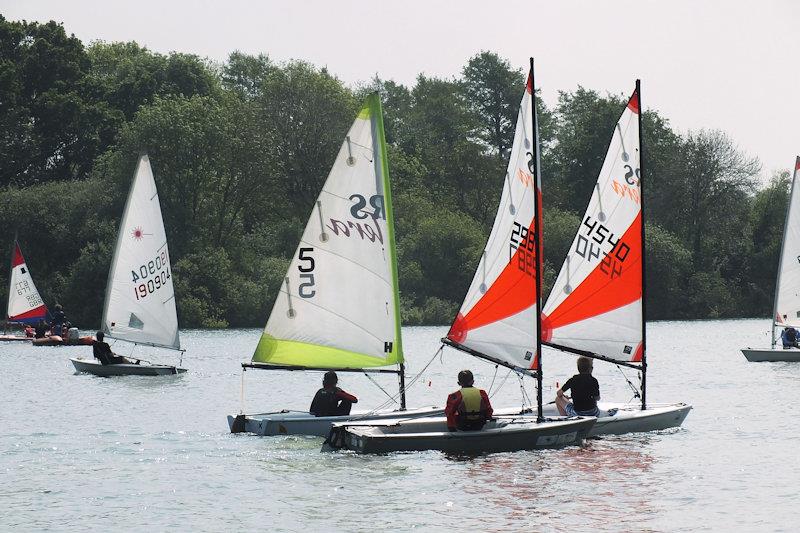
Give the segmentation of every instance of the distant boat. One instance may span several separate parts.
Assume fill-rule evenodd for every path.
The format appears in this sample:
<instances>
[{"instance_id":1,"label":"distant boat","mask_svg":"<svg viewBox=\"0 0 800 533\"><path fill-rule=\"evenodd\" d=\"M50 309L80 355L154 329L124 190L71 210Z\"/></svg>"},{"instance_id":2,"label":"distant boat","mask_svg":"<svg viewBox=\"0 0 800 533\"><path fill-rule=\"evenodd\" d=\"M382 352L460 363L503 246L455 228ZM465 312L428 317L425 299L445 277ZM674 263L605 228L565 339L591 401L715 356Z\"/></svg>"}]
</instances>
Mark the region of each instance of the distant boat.
<instances>
[{"instance_id":1,"label":"distant boat","mask_svg":"<svg viewBox=\"0 0 800 533\"><path fill-rule=\"evenodd\" d=\"M495 418L478 431L448 431L444 418L386 421L369 424L362 422L336 424L331 431L330 444L362 453L432 450L460 453L485 453L559 447L581 443L597 419L593 417L545 418L542 413L542 380L540 335L541 283L541 211L538 121L535 110L533 63L531 58L530 69L520 106L514 139L495 221L473 279L457 315L443 343L475 357L506 367L537 380L537 411L535 417L498 408Z\"/></svg>"},{"instance_id":2,"label":"distant boat","mask_svg":"<svg viewBox=\"0 0 800 533\"><path fill-rule=\"evenodd\" d=\"M140 155L120 226L107 283L102 322L102 329L107 337L142 345L181 351L176 310L175 298L168 246L156 186L148 156ZM170 365L146 364L123 364L103 365L95 359L73 358L72 362L78 372L85 372L101 376L179 374L187 370Z\"/></svg>"},{"instance_id":3,"label":"distant boat","mask_svg":"<svg viewBox=\"0 0 800 533\"><path fill-rule=\"evenodd\" d=\"M776 333L776 328L800 328L800 259L800 193L798 189L798 170L800 170L800 156L797 156L795 165L790 196L787 208L775 293L773 313L774 318L771 329L771 349L754 349L748 348L740 350L749 362L800 362L800 350L795 348L785 349L776 346L782 340Z\"/></svg>"},{"instance_id":4,"label":"distant boat","mask_svg":"<svg viewBox=\"0 0 800 533\"><path fill-rule=\"evenodd\" d=\"M366 420L438 412L442 409L405 410L404 358L402 342L393 212L381 106L378 93L368 97L347 134L314 206L251 362L242 364L242 368L288 371L327 371L395 374L399 381L399 409L354 412L346 416L315 416L305 411L283 411L229 416L228 421L232 433L247 432L262 435L298 434L327 436L332 423L355 419Z\"/></svg>"},{"instance_id":5,"label":"distant boat","mask_svg":"<svg viewBox=\"0 0 800 533\"><path fill-rule=\"evenodd\" d=\"M12 254L8 300L7 303L6 324L20 324L32 326L47 318L48 310L37 290L18 243L15 238ZM0 341L32 341L31 337L16 335L0 335Z\"/></svg>"},{"instance_id":6,"label":"distant boat","mask_svg":"<svg viewBox=\"0 0 800 533\"><path fill-rule=\"evenodd\" d=\"M640 84L637 79L635 91L629 99L614 129L605 158L586 211L544 308L542 320L542 339L544 344L563 351L598 359L637 370L641 373L641 393L634 389L635 396L642 400L636 403L599 403L601 414L590 435L649 431L680 426L692 407L684 403L648 405L646 401L646 335L644 313L645 246L644 235L641 150L641 115Z\"/></svg>"}]
</instances>

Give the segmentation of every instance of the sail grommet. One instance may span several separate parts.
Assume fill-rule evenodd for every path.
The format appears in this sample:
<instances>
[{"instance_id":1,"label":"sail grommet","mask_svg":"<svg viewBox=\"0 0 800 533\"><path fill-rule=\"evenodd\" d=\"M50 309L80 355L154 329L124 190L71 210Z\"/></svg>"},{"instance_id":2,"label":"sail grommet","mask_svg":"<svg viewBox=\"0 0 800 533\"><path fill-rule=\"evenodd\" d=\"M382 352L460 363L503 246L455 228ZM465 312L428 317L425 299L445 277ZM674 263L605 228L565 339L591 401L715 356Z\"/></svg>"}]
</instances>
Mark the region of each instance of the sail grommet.
<instances>
[{"instance_id":1,"label":"sail grommet","mask_svg":"<svg viewBox=\"0 0 800 533\"><path fill-rule=\"evenodd\" d=\"M606 221L607 218L604 212L602 211L600 211L597 216L598 219L601 223Z\"/></svg>"},{"instance_id":2,"label":"sail grommet","mask_svg":"<svg viewBox=\"0 0 800 533\"><path fill-rule=\"evenodd\" d=\"M488 289L485 283L481 283L479 289L481 293L486 293Z\"/></svg>"},{"instance_id":3,"label":"sail grommet","mask_svg":"<svg viewBox=\"0 0 800 533\"><path fill-rule=\"evenodd\" d=\"M296 312L293 308L289 308L291 309L288 309L287 313L286 313L288 318L292 319L296 317Z\"/></svg>"},{"instance_id":4,"label":"sail grommet","mask_svg":"<svg viewBox=\"0 0 800 533\"><path fill-rule=\"evenodd\" d=\"M329 241L329 235L326 233L324 232L319 235L319 237L320 241L324 243Z\"/></svg>"},{"instance_id":5,"label":"sail grommet","mask_svg":"<svg viewBox=\"0 0 800 533\"><path fill-rule=\"evenodd\" d=\"M516 214L516 210L514 205L513 204L509 204L509 211L511 215L515 215Z\"/></svg>"},{"instance_id":6,"label":"sail grommet","mask_svg":"<svg viewBox=\"0 0 800 533\"><path fill-rule=\"evenodd\" d=\"M350 137L348 136L346 137L346 141L348 152L348 156L346 160L346 164L351 167L355 166L356 161L355 157L353 155Z\"/></svg>"},{"instance_id":7,"label":"sail grommet","mask_svg":"<svg viewBox=\"0 0 800 533\"><path fill-rule=\"evenodd\" d=\"M570 284L566 284L563 288L563 292L566 294L570 294L573 290L573 289Z\"/></svg>"}]
</instances>

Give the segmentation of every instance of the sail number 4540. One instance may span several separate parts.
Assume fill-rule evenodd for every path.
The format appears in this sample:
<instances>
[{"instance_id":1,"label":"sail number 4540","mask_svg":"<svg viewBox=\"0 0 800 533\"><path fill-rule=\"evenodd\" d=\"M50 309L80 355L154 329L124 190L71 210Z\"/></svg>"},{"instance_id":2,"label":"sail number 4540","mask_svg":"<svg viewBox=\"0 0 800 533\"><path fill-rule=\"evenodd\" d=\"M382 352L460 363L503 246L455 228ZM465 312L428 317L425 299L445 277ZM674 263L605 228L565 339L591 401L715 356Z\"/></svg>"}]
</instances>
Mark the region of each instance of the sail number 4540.
<instances>
[{"instance_id":1,"label":"sail number 4540","mask_svg":"<svg viewBox=\"0 0 800 533\"><path fill-rule=\"evenodd\" d=\"M167 280L171 277L169 266L169 262L166 250L162 250L154 259L131 270L132 280L134 284L134 291L137 301L145 298L167 284Z\"/></svg>"}]
</instances>

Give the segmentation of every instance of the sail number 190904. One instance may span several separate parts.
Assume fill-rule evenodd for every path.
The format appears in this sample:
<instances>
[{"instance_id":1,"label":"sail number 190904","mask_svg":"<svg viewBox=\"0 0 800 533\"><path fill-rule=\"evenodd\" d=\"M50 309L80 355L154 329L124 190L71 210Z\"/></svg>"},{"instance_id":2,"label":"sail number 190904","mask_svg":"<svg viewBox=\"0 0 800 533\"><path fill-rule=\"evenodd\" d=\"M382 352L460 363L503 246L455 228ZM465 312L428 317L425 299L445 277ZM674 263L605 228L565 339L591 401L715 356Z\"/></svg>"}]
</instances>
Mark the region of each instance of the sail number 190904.
<instances>
[{"instance_id":1,"label":"sail number 190904","mask_svg":"<svg viewBox=\"0 0 800 533\"><path fill-rule=\"evenodd\" d=\"M140 266L131 270L132 280L134 284L134 292L137 300L141 300L154 293L166 285L171 276L168 257L166 249L163 249L155 258Z\"/></svg>"}]
</instances>

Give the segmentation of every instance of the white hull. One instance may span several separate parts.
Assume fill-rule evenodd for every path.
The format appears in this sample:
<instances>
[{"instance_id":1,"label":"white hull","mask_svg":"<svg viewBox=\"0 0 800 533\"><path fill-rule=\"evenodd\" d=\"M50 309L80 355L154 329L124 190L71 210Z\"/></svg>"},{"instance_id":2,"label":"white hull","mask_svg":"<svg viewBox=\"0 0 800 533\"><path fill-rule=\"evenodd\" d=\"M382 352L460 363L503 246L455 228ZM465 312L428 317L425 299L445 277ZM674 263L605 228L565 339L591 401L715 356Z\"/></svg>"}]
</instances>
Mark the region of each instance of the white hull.
<instances>
[{"instance_id":1,"label":"white hull","mask_svg":"<svg viewBox=\"0 0 800 533\"><path fill-rule=\"evenodd\" d=\"M94 360L86 360L78 358L70 358L77 372L89 373L94 375L103 377L136 375L137 376L152 376L173 375L186 372L186 369L166 365L122 364L103 365L99 362Z\"/></svg>"},{"instance_id":2,"label":"white hull","mask_svg":"<svg viewBox=\"0 0 800 533\"><path fill-rule=\"evenodd\" d=\"M769 349L765 350L749 349L750 348L741 350L746 359L751 362L800 362L800 350L796 349Z\"/></svg>"},{"instance_id":3,"label":"white hull","mask_svg":"<svg viewBox=\"0 0 800 533\"><path fill-rule=\"evenodd\" d=\"M360 412L354 412L346 416L317 417L306 412L294 411L287 411L246 415L228 416L229 427L232 433L246 432L262 436L293 435L306 435L324 437L329 435L332 424L359 421L375 421L405 417L418 417L443 415L443 408L427 407L403 411L397 410L373 412L366 411Z\"/></svg>"},{"instance_id":4,"label":"white hull","mask_svg":"<svg viewBox=\"0 0 800 533\"><path fill-rule=\"evenodd\" d=\"M499 418L489 422L480 431L462 431L450 432L446 430L446 419L441 417L412 420L393 420L380 425L352 424L337 424L332 428L330 442L333 448L342 448L361 453L384 453L434 450L449 453L464 453L469 454L507 452L561 447L580 444L596 421L595 417L587 417L553 420L538 423L527 416L515 418Z\"/></svg>"},{"instance_id":5,"label":"white hull","mask_svg":"<svg viewBox=\"0 0 800 533\"><path fill-rule=\"evenodd\" d=\"M589 433L589 437L605 435L617 435L630 433L647 432L679 427L693 407L685 403L671 404L651 404L643 411L638 404L623 404L600 402L598 405L601 411L596 424ZM544 411L545 416L557 416L558 412L554 405L548 405Z\"/></svg>"}]
</instances>

